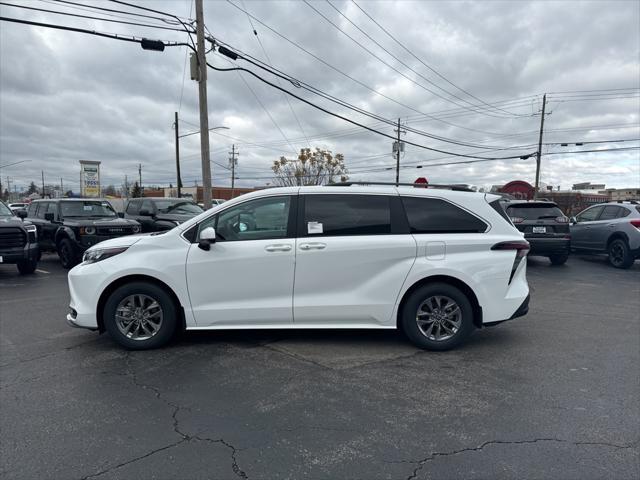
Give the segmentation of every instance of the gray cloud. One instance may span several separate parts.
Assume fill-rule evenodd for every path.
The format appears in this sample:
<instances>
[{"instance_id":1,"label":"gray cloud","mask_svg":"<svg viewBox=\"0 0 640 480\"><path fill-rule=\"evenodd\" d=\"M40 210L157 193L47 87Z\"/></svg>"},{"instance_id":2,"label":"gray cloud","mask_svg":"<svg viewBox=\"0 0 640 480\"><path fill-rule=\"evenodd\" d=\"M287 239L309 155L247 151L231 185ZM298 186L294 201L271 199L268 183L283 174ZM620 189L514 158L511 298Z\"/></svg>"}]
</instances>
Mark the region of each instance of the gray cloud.
<instances>
[{"instance_id":1,"label":"gray cloud","mask_svg":"<svg viewBox=\"0 0 640 480\"><path fill-rule=\"evenodd\" d=\"M182 89L185 47L168 48L162 53L143 51L138 45L90 36L4 23L0 25L0 165L26 160L30 162L1 170L3 185L8 174L19 187L45 173L47 181L78 189L78 159L102 160L103 184L120 184L124 176L137 177L137 164L143 164L143 183L175 184L172 115L180 106L181 132L198 130L198 86L187 77ZM638 2L363 2L359 4L416 54L457 85L486 101L510 100L555 91L640 87L640 8ZM448 96L399 64L322 1L312 4L351 36L404 74L456 103L436 97L379 62L315 14L304 2L244 1L247 9L274 29L361 82L421 112L451 111L440 121L423 117L374 93L315 60L254 21L254 25L274 66L339 98L393 120L401 116L409 126L457 140L499 146L536 144L540 96L511 110L528 116L499 118L458 108L466 103ZM291 98L291 104L302 125L304 135L282 94L247 75L241 73L270 114L264 110L236 72L209 72L209 125L226 125L232 129L211 134L212 161L225 164L231 143L240 144L239 185L259 185L270 181L270 164L281 155L291 155L291 150L307 146L304 136L314 137L310 145L344 153L354 180L392 180L391 140L357 129ZM545 140L551 142L640 138L638 98L572 102L551 98ZM543 157L542 181L565 187L583 179L620 187L640 184L640 158L638 151ZM400 178L406 182L425 175L433 182L462 182L485 186L518 178L533 181L534 161L513 160L427 168L427 164L446 162L445 155L407 146ZM205 20L211 34L259 59L265 59L246 16L225 2L205 2ZM184 42L180 33L30 12L2 6L1 15ZM438 85L469 101L476 102L428 70L380 31L349 1L333 4L402 61ZM183 178L188 185L200 180L199 138L196 134L181 140ZM407 134L406 140L453 152L479 154L483 151ZM367 125L376 122L282 83L297 94ZM155 8L188 17L189 0L147 2ZM230 173L214 163L214 184L228 185ZM35 0L27 5L85 13ZM211 52L209 62L222 67L230 66L222 56ZM609 125L617 128L570 131L564 129ZM602 144L606 148L640 144ZM392 126L381 126L383 132L393 134ZM550 145L545 152L560 150Z\"/></svg>"}]
</instances>

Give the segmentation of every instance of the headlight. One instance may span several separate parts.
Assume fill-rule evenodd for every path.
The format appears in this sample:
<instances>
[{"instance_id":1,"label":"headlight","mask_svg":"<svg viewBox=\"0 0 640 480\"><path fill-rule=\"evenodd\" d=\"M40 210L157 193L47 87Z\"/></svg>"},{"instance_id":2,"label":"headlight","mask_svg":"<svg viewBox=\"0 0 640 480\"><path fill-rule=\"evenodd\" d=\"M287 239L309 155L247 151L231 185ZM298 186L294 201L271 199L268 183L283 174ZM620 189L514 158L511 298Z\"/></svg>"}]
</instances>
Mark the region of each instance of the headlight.
<instances>
[{"instance_id":1,"label":"headlight","mask_svg":"<svg viewBox=\"0 0 640 480\"><path fill-rule=\"evenodd\" d=\"M83 263L95 263L122 253L128 249L128 247L116 247L114 248L105 248L101 249L99 248L86 251L83 256Z\"/></svg>"},{"instance_id":2,"label":"headlight","mask_svg":"<svg viewBox=\"0 0 640 480\"><path fill-rule=\"evenodd\" d=\"M25 228L28 233L30 238L32 237L32 240L35 241L37 240L37 229L35 225L25 225Z\"/></svg>"},{"instance_id":3,"label":"headlight","mask_svg":"<svg viewBox=\"0 0 640 480\"><path fill-rule=\"evenodd\" d=\"M94 227L88 226L90 227L81 227L80 230L80 234L82 235L86 234L87 235L93 235L97 232L96 231L95 227Z\"/></svg>"},{"instance_id":4,"label":"headlight","mask_svg":"<svg viewBox=\"0 0 640 480\"><path fill-rule=\"evenodd\" d=\"M138 225L134 225L132 228L132 232L135 233L139 233L140 231L140 227Z\"/></svg>"}]
</instances>

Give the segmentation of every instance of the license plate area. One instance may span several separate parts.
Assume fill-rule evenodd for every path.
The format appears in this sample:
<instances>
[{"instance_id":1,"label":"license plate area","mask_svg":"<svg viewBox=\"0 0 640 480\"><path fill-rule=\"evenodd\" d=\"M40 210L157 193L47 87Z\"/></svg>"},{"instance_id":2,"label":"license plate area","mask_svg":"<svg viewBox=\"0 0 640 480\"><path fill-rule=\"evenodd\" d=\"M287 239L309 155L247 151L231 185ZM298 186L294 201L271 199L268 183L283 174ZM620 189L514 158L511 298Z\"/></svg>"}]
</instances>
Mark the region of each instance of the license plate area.
<instances>
[{"instance_id":1,"label":"license plate area","mask_svg":"<svg viewBox=\"0 0 640 480\"><path fill-rule=\"evenodd\" d=\"M546 233L546 227L544 226L534 226L532 230L532 233L537 234L542 233Z\"/></svg>"}]
</instances>

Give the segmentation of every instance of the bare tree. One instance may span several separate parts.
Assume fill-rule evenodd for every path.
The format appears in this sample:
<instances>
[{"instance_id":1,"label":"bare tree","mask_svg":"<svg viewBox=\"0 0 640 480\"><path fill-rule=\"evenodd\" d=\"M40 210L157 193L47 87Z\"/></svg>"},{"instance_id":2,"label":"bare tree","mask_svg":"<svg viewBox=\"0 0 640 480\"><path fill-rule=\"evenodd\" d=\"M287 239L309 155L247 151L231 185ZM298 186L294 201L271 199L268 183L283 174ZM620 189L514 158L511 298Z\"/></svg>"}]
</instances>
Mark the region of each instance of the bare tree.
<instances>
[{"instance_id":1,"label":"bare tree","mask_svg":"<svg viewBox=\"0 0 640 480\"><path fill-rule=\"evenodd\" d=\"M300 150L298 157L294 160L288 159L284 156L274 162L272 169L275 175L274 183L280 186L288 186L321 185L334 182L337 180L344 181L348 179L347 175L348 171L344 162L344 156L340 154L333 155L331 151L317 148L313 151L309 148L305 148Z\"/></svg>"}]
</instances>

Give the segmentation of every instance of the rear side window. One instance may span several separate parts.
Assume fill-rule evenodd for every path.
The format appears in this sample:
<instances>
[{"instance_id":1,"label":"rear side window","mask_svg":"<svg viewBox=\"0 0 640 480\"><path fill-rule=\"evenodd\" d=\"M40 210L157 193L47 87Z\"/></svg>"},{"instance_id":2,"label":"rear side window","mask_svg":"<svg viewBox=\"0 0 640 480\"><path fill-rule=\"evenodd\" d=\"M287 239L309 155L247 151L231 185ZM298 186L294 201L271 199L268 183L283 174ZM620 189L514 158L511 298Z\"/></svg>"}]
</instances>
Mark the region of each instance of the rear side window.
<instances>
[{"instance_id":1,"label":"rear side window","mask_svg":"<svg viewBox=\"0 0 640 480\"><path fill-rule=\"evenodd\" d=\"M446 201L440 199L430 198L402 197L402 201L408 218L411 233L480 233L485 232L488 226L485 222L476 217L470 213Z\"/></svg>"},{"instance_id":2,"label":"rear side window","mask_svg":"<svg viewBox=\"0 0 640 480\"><path fill-rule=\"evenodd\" d=\"M614 219L619 217L621 212L620 213L621 208L617 206L606 206L601 214L599 218L599 220L609 220Z\"/></svg>"},{"instance_id":3,"label":"rear side window","mask_svg":"<svg viewBox=\"0 0 640 480\"><path fill-rule=\"evenodd\" d=\"M561 210L557 206L538 204L519 204L507 207L507 213L510 218L520 218L524 220L532 220L551 219L564 216Z\"/></svg>"},{"instance_id":4,"label":"rear side window","mask_svg":"<svg viewBox=\"0 0 640 480\"><path fill-rule=\"evenodd\" d=\"M318 235L323 236L381 235L391 234L391 220L390 197L379 195L343 195L339 194L331 195L320 194L318 195L306 195L304 202L305 207L303 219L303 235L314 236Z\"/></svg>"},{"instance_id":5,"label":"rear side window","mask_svg":"<svg viewBox=\"0 0 640 480\"><path fill-rule=\"evenodd\" d=\"M132 215L137 215L139 211L140 207L140 202L136 201L130 201L127 207L126 213Z\"/></svg>"}]
</instances>

